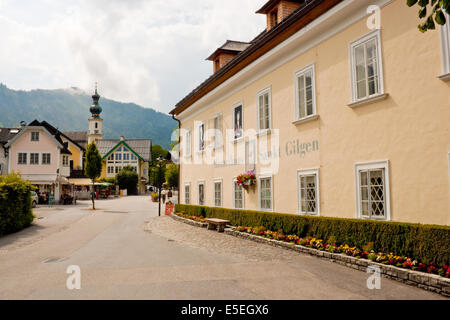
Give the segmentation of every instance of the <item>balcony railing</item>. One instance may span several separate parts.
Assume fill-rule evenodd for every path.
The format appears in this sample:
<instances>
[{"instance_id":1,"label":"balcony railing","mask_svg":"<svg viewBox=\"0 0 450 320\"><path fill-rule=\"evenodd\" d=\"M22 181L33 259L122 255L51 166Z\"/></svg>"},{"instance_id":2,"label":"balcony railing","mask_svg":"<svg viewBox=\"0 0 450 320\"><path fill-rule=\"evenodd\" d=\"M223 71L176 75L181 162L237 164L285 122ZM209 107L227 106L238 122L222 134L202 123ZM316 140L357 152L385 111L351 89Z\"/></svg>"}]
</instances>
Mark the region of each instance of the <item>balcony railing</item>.
<instances>
[{"instance_id":1,"label":"balcony railing","mask_svg":"<svg viewBox=\"0 0 450 320\"><path fill-rule=\"evenodd\" d=\"M75 179L80 178L78 179L83 178L87 178L84 173L84 170L76 170L72 169L70 173L70 178L74 178Z\"/></svg>"}]
</instances>

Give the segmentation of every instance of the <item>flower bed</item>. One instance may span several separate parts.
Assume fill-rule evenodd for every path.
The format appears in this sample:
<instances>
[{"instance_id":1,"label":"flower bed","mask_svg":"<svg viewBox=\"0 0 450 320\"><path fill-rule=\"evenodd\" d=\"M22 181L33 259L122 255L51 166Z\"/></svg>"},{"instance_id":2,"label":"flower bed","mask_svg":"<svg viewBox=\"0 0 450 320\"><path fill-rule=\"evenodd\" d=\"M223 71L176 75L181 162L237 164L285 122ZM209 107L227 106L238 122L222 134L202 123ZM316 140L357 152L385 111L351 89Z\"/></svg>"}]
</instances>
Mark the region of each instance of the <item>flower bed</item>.
<instances>
[{"instance_id":1,"label":"flower bed","mask_svg":"<svg viewBox=\"0 0 450 320\"><path fill-rule=\"evenodd\" d=\"M450 252L449 248L450 226L426 225L398 222L376 221L364 219L355 219L328 217L315 217L311 216L247 210L176 204L175 211L194 216L199 216L205 218L217 218L227 220L234 226L247 226L255 228L263 226L268 230L282 230L284 234L295 235L301 238L312 237L326 240L327 243L334 243L329 239L333 237L335 243L347 244L351 247L365 248L369 242L374 246L368 252L372 250L376 252L393 252L397 255L404 256L422 262L434 262L441 265L450 265Z\"/></svg>"},{"instance_id":2,"label":"flower bed","mask_svg":"<svg viewBox=\"0 0 450 320\"><path fill-rule=\"evenodd\" d=\"M206 219L202 217L197 216L193 216L182 213L175 213L175 215L176 215L183 218L195 221L197 222L206 223Z\"/></svg>"},{"instance_id":3,"label":"flower bed","mask_svg":"<svg viewBox=\"0 0 450 320\"><path fill-rule=\"evenodd\" d=\"M238 226L235 230L242 233L247 233L274 240L290 243L297 245L331 253L346 255L359 259L365 259L387 265L438 275L446 278L450 278L450 268L446 265L439 265L433 262L427 263L423 263L404 256L397 256L392 253L386 254L379 252L378 254L370 248L374 245L370 243L364 248L350 247L346 244L337 244L332 238L325 242L323 240L312 237L301 238L295 235L285 235L281 232L274 232L261 227L255 228Z\"/></svg>"}]
</instances>

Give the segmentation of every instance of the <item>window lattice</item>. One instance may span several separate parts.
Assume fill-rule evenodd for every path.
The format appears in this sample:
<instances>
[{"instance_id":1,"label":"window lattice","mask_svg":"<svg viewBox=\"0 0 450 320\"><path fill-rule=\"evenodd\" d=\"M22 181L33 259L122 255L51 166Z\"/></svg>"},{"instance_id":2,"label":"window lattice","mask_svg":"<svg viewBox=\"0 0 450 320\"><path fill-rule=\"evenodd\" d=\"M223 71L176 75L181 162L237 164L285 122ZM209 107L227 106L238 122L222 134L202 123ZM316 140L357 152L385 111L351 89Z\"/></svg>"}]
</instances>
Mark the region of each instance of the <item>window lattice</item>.
<instances>
[{"instance_id":1,"label":"window lattice","mask_svg":"<svg viewBox=\"0 0 450 320\"><path fill-rule=\"evenodd\" d=\"M375 169L373 170L365 170L360 172L361 212L362 216L378 218L385 218L385 178L384 169Z\"/></svg>"},{"instance_id":2,"label":"window lattice","mask_svg":"<svg viewBox=\"0 0 450 320\"><path fill-rule=\"evenodd\" d=\"M316 175L306 175L300 177L301 201L301 212L309 214L317 214L317 192Z\"/></svg>"}]
</instances>

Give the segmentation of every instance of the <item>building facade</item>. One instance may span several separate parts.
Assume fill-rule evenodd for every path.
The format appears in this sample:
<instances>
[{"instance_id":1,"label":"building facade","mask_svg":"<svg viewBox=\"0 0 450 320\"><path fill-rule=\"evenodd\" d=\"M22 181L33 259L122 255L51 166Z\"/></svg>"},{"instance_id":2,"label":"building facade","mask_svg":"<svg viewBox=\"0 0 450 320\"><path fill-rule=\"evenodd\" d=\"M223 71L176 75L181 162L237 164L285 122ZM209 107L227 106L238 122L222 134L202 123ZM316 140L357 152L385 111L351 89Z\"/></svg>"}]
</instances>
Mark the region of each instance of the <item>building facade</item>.
<instances>
[{"instance_id":1,"label":"building facade","mask_svg":"<svg viewBox=\"0 0 450 320\"><path fill-rule=\"evenodd\" d=\"M55 201L59 201L64 187L69 185L70 167L69 157L71 156L68 146L61 138L62 133L45 121L41 122L35 120L29 124L22 126L18 132L4 145L8 150L8 173L15 172L19 172L23 179L27 180L32 184L38 187L37 193L46 193L51 196Z\"/></svg>"},{"instance_id":2,"label":"building facade","mask_svg":"<svg viewBox=\"0 0 450 320\"><path fill-rule=\"evenodd\" d=\"M235 50L233 58L224 64L214 55L214 74L180 102L171 113L181 121L181 203L309 215L448 225L450 221L450 81L450 23L440 29L422 34L416 29L419 22L416 9L408 8L403 0L283 1L271 0L257 12L267 16L267 29L241 50ZM256 185L244 187L236 183L236 177L248 171L256 171Z\"/></svg>"},{"instance_id":3,"label":"building facade","mask_svg":"<svg viewBox=\"0 0 450 320\"><path fill-rule=\"evenodd\" d=\"M0 128L0 175L4 175L8 174L8 157L9 153L7 148L5 146L12 138L20 132L20 129L16 128Z\"/></svg>"}]
</instances>

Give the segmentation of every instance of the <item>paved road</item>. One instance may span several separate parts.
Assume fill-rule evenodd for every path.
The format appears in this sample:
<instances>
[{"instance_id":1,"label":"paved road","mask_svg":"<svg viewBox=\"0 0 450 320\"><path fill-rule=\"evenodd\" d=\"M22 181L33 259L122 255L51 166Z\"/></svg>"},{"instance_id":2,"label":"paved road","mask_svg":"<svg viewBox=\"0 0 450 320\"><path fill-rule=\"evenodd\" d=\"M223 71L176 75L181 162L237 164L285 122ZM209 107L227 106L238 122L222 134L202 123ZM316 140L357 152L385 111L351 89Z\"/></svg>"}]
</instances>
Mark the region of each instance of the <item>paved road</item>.
<instances>
[{"instance_id":1,"label":"paved road","mask_svg":"<svg viewBox=\"0 0 450 320\"><path fill-rule=\"evenodd\" d=\"M390 280L382 279L382 290L368 290L366 286L367 274L316 258L285 250L186 225L167 217L158 217L156 204L149 201L149 197L131 197L97 202L98 210L94 212L89 209L89 202L81 202L76 206L41 208L34 210L38 218L33 226L16 234L0 238L0 299L443 299L440 296ZM78 265L81 269L81 290L67 290L66 285L67 276L66 270L69 265Z\"/></svg>"}]
</instances>

